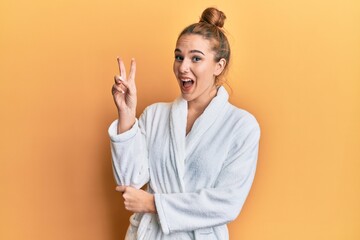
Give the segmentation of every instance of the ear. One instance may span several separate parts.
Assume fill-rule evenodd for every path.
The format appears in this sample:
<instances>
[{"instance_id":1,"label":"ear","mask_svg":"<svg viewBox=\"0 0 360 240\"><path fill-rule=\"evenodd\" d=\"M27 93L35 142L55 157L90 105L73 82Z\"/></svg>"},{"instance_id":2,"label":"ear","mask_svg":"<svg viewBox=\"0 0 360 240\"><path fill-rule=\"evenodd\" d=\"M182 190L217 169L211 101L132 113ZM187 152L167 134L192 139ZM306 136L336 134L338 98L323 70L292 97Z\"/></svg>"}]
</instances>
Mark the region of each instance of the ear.
<instances>
[{"instance_id":1,"label":"ear","mask_svg":"<svg viewBox=\"0 0 360 240\"><path fill-rule=\"evenodd\" d=\"M215 76L219 76L221 74L225 67L227 63L225 59L223 58L221 58L216 64L215 70L214 73Z\"/></svg>"}]
</instances>

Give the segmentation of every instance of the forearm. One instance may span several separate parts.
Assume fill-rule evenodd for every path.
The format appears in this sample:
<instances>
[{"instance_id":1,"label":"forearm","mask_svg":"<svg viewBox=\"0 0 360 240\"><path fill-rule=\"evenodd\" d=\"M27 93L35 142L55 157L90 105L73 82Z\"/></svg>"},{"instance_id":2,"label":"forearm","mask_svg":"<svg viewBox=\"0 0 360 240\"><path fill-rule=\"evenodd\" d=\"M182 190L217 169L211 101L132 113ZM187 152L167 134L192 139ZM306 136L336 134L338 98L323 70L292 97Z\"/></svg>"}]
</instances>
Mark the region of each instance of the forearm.
<instances>
[{"instance_id":1,"label":"forearm","mask_svg":"<svg viewBox=\"0 0 360 240\"><path fill-rule=\"evenodd\" d=\"M224 191L218 191L214 190L203 190L198 193L187 193L165 194L155 194L155 200L157 212L158 213L162 229L165 234L182 231L192 231L198 229L212 227L225 224L235 219L239 213L247 193L242 197L234 193L229 194Z\"/></svg>"},{"instance_id":2,"label":"forearm","mask_svg":"<svg viewBox=\"0 0 360 240\"><path fill-rule=\"evenodd\" d=\"M130 130L135 123L136 122L135 111L134 111L128 110L130 111L122 111L124 112L118 111L118 119L117 130L117 134L120 134Z\"/></svg>"},{"instance_id":3,"label":"forearm","mask_svg":"<svg viewBox=\"0 0 360 240\"><path fill-rule=\"evenodd\" d=\"M191 192L167 194L155 194L155 199L156 207L163 232L167 233L183 231L192 231L198 229L207 228L222 225L232 221L238 216L247 197L253 181L256 167L255 162L247 162L247 164L229 165L224 169L218 178L218 183L212 188L205 188L195 192Z\"/></svg>"},{"instance_id":4,"label":"forearm","mask_svg":"<svg viewBox=\"0 0 360 240\"><path fill-rule=\"evenodd\" d=\"M114 121L109 128L109 133L111 141L111 150L114 174L117 184L120 185L132 186L138 188L140 188L149 181L149 175L147 153L145 138L138 126L136 119L134 125L127 131L121 134L116 134L117 125L118 125L117 121Z\"/></svg>"}]
</instances>

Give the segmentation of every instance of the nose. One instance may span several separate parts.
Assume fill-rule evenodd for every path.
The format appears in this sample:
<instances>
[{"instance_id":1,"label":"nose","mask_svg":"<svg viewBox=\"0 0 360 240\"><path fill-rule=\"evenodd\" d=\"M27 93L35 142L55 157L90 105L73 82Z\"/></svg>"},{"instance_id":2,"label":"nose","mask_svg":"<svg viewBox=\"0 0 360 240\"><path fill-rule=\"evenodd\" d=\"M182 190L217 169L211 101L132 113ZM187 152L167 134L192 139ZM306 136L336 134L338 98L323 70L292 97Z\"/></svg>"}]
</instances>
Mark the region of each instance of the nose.
<instances>
[{"instance_id":1,"label":"nose","mask_svg":"<svg viewBox=\"0 0 360 240\"><path fill-rule=\"evenodd\" d=\"M180 64L179 69L180 73L188 73L189 71L190 65L188 61L184 59Z\"/></svg>"}]
</instances>

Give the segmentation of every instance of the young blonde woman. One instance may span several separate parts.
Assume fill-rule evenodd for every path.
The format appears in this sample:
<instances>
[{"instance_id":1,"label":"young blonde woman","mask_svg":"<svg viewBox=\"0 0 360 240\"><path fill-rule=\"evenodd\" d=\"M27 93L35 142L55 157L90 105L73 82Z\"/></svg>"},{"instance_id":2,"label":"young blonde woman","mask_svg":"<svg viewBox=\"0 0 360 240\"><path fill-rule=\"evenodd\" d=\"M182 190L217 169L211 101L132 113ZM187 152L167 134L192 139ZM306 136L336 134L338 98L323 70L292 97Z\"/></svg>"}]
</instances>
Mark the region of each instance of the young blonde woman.
<instances>
[{"instance_id":1,"label":"young blonde woman","mask_svg":"<svg viewBox=\"0 0 360 240\"><path fill-rule=\"evenodd\" d=\"M117 190L123 194L125 208L134 213L131 217L126 239L156 240L175 239L187 240L194 239L212 239L225 240L229 238L226 224L234 220L238 215L248 194L254 178L257 160L260 131L257 121L250 113L234 106L228 102L228 93L222 85L230 58L230 46L222 29L226 17L224 13L213 7L204 10L200 21L185 28L179 35L174 52L173 70L182 94L172 103L158 103L147 107L139 119L135 117L137 98L135 82L136 62L132 60L128 78L123 60L118 59L120 74L115 76L115 82L112 89L113 98L118 111L118 119L113 122L109 128L111 144L114 174L118 185ZM147 184L147 191L139 189Z\"/></svg>"}]
</instances>

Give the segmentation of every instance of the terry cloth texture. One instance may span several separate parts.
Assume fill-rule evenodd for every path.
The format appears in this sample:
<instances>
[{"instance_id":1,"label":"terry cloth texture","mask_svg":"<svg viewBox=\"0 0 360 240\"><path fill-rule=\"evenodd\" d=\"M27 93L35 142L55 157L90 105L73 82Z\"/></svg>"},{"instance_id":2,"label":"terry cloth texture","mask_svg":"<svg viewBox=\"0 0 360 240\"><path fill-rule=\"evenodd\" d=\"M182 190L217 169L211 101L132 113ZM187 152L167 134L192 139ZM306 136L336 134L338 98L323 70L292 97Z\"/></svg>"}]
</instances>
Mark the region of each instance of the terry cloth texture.
<instances>
[{"instance_id":1,"label":"terry cloth texture","mask_svg":"<svg viewBox=\"0 0 360 240\"><path fill-rule=\"evenodd\" d=\"M217 94L202 114L195 122L190 132L186 136L187 102L180 97L171 103L159 103L148 106L130 130L121 134L117 135L117 120L112 123L108 130L111 142L114 175L117 184L140 188L147 183L149 192L154 193L156 206L158 214L132 214L126 240L163 240L212 239L225 240L229 238L226 224L235 219L239 214L251 187L254 178L256 167L260 134L260 128L255 118L249 113L232 105L228 101L228 94L224 88L220 87Z\"/></svg>"}]
</instances>

